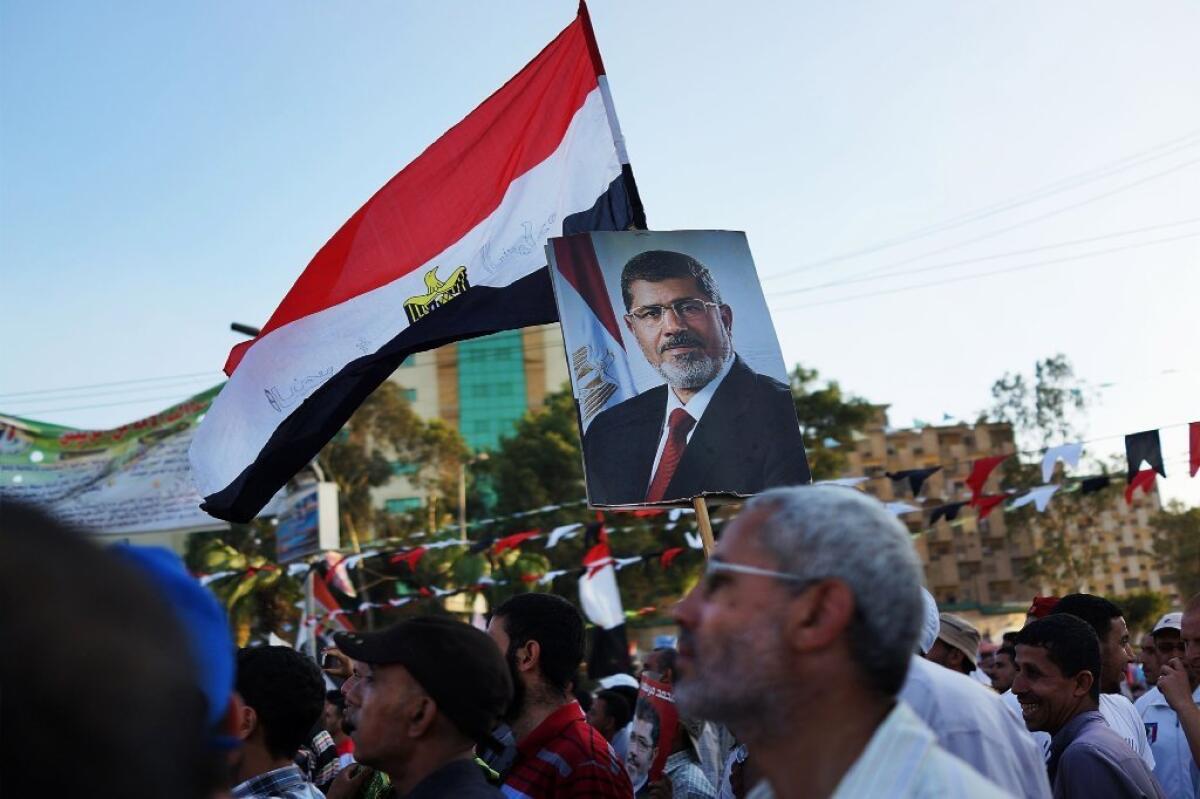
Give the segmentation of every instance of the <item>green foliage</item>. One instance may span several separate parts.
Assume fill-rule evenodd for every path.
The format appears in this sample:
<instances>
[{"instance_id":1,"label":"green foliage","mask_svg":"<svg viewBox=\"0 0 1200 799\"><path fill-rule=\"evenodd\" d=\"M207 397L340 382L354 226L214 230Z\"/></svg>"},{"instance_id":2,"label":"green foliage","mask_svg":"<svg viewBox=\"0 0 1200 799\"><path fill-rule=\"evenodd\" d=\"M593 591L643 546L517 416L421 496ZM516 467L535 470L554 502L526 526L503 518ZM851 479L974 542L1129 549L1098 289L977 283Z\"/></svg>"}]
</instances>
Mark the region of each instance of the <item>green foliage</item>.
<instances>
[{"instance_id":1,"label":"green foliage","mask_svg":"<svg viewBox=\"0 0 1200 799\"><path fill-rule=\"evenodd\" d=\"M495 513L509 514L547 505L578 501L584 497L581 446L574 400L568 386L547 396L542 407L528 412L518 422L513 435L502 438L498 449L488 460L472 468L473 474L487 476L496 495Z\"/></svg>"},{"instance_id":2,"label":"green foliage","mask_svg":"<svg viewBox=\"0 0 1200 799\"><path fill-rule=\"evenodd\" d=\"M862 398L844 394L837 381L828 381L824 387L815 386L820 374L814 369L807 369L797 363L789 377L790 387L802 430L804 443L810 469L814 480L830 479L841 475L847 465L846 448L827 446L826 440L837 441L841 446L852 442L852 434L864 428L874 414L873 405Z\"/></svg>"},{"instance_id":3,"label":"green foliage","mask_svg":"<svg viewBox=\"0 0 1200 799\"><path fill-rule=\"evenodd\" d=\"M269 521L257 520L248 525L235 525L226 533L195 534L188 537L185 564L194 572L208 575L231 570L237 573L210 583L210 588L227 609L232 630L239 645L244 645L251 640L264 640L273 632L286 638L293 634L300 615L295 605L302 598L302 588L299 580L289 577L274 564L274 527Z\"/></svg>"},{"instance_id":4,"label":"green foliage","mask_svg":"<svg viewBox=\"0 0 1200 799\"><path fill-rule=\"evenodd\" d=\"M1200 592L1200 508L1187 509L1176 500L1150 519L1154 532L1154 554L1157 565L1166 579L1172 581L1184 601Z\"/></svg>"},{"instance_id":5,"label":"green foliage","mask_svg":"<svg viewBox=\"0 0 1200 799\"><path fill-rule=\"evenodd\" d=\"M317 460L328 478L339 487L339 510L343 530L353 542L365 537L397 534L403 530L401 521L392 519L373 508L370 490L387 483L393 476L391 465L394 461L417 464L417 471L407 476L414 487L425 490L434 504L439 497L454 496L459 465L466 458L467 449L459 433L440 420L423 420L413 410L395 382L385 381L357 409L341 435L337 436L322 449ZM420 527L424 519L413 519L409 527Z\"/></svg>"},{"instance_id":6,"label":"green foliage","mask_svg":"<svg viewBox=\"0 0 1200 799\"><path fill-rule=\"evenodd\" d=\"M1098 537L1100 515L1112 504L1110 491L1087 495L1059 491L1045 513L1037 513L1031 505L1007 515L1007 525L1010 541L1022 535L1035 543L1033 552L1025 562L1022 576L1028 581L1048 583L1056 593L1071 593L1089 581L1097 567L1105 563L1107 555ZM1073 367L1066 355L1058 354L1035 363L1032 375L1006 373L992 385L993 406L990 413L992 420L1012 424L1017 440L1033 448L1067 442L1078 437L1077 417L1088 407L1089 394L1085 386L1075 378ZM1022 463L1018 457L1004 463L1004 480L1010 487L1028 488L1041 483L1040 462Z\"/></svg>"},{"instance_id":7,"label":"green foliage","mask_svg":"<svg viewBox=\"0 0 1200 799\"><path fill-rule=\"evenodd\" d=\"M1146 590L1131 593L1121 597L1110 597L1110 599L1122 609L1126 623L1131 633L1142 632L1149 632L1156 621L1171 608L1170 599L1162 593Z\"/></svg>"},{"instance_id":8,"label":"green foliage","mask_svg":"<svg viewBox=\"0 0 1200 799\"><path fill-rule=\"evenodd\" d=\"M1035 363L1033 375L1006 373L994 383L991 389L994 403L990 413L993 420L1012 424L1017 433L1031 445L1048 446L1074 439L1078 434L1076 417L1087 409L1090 395L1085 385L1076 379L1072 365L1066 356L1060 353Z\"/></svg>"}]
</instances>

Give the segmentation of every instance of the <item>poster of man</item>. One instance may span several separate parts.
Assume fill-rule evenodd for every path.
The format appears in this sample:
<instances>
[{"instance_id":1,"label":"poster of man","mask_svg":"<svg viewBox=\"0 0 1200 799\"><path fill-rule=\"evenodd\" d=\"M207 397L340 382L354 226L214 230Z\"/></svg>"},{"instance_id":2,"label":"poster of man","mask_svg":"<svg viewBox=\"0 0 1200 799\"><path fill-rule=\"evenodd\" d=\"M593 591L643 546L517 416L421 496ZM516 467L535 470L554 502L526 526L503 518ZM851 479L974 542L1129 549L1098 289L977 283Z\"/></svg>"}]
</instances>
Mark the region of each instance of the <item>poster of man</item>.
<instances>
[{"instance_id":1,"label":"poster of man","mask_svg":"<svg viewBox=\"0 0 1200 799\"><path fill-rule=\"evenodd\" d=\"M656 680L643 674L641 681L630 733L625 765L636 795L644 785L660 780L678 732L679 721L670 685Z\"/></svg>"},{"instance_id":2,"label":"poster of man","mask_svg":"<svg viewBox=\"0 0 1200 799\"><path fill-rule=\"evenodd\" d=\"M687 503L702 495L749 496L770 487L810 483L810 474L782 355L744 233L727 231L625 231L588 233L551 239L547 249L581 427L589 504L603 507Z\"/></svg>"}]
</instances>

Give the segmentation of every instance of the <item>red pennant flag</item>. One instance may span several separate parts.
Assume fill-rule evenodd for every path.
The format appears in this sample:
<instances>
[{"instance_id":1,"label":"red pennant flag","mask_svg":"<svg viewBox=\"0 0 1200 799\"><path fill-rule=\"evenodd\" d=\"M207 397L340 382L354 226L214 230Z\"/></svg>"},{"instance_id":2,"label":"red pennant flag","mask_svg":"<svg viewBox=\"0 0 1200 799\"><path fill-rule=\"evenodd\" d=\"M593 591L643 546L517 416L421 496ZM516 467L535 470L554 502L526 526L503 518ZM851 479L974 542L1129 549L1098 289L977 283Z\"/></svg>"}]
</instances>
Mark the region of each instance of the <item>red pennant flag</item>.
<instances>
[{"instance_id":1,"label":"red pennant flag","mask_svg":"<svg viewBox=\"0 0 1200 799\"><path fill-rule=\"evenodd\" d=\"M593 546L584 556L582 562L587 571L586 578L590 578L606 566L611 565L613 561L605 532L601 528L600 533L600 542Z\"/></svg>"},{"instance_id":2,"label":"red pennant flag","mask_svg":"<svg viewBox=\"0 0 1200 799\"><path fill-rule=\"evenodd\" d=\"M324 561L329 567L323 579L326 586L332 585L348 596L357 597L356 589L350 579L345 563L351 557L347 555L341 555L337 552L329 551L324 554Z\"/></svg>"},{"instance_id":3,"label":"red pennant flag","mask_svg":"<svg viewBox=\"0 0 1200 799\"><path fill-rule=\"evenodd\" d=\"M342 614L332 615L335 611L341 611L341 606L330 591L324 580L311 579L314 602L324 608L326 612L326 622L321 626L336 626L345 631L353 632L355 628L351 622Z\"/></svg>"},{"instance_id":4,"label":"red pennant flag","mask_svg":"<svg viewBox=\"0 0 1200 799\"><path fill-rule=\"evenodd\" d=\"M663 515L667 512L661 509L657 510L653 509L642 509L631 512L635 518L651 518Z\"/></svg>"},{"instance_id":5,"label":"red pennant flag","mask_svg":"<svg viewBox=\"0 0 1200 799\"><path fill-rule=\"evenodd\" d=\"M493 554L498 555L510 549L516 549L524 542L529 539L539 535L540 531L535 529L521 532L510 535L497 540L493 546Z\"/></svg>"},{"instance_id":6,"label":"red pennant flag","mask_svg":"<svg viewBox=\"0 0 1200 799\"><path fill-rule=\"evenodd\" d=\"M977 496L973 498L971 504L978 509L978 519L986 519L995 508L1008 499L1008 495L987 495Z\"/></svg>"},{"instance_id":7,"label":"red pennant flag","mask_svg":"<svg viewBox=\"0 0 1200 799\"><path fill-rule=\"evenodd\" d=\"M983 458L974 461L971 473L965 482L968 487L972 490L973 498L979 498L983 491L983 487L991 473L999 464L1008 459L1010 455L1002 455Z\"/></svg>"},{"instance_id":8,"label":"red pennant flag","mask_svg":"<svg viewBox=\"0 0 1200 799\"><path fill-rule=\"evenodd\" d=\"M523 582L531 584L539 581L544 575L538 574L529 573L527 574L522 574L519 579Z\"/></svg>"},{"instance_id":9,"label":"red pennant flag","mask_svg":"<svg viewBox=\"0 0 1200 799\"><path fill-rule=\"evenodd\" d=\"M1190 451L1190 476L1194 477L1200 469L1200 421L1190 423L1189 427Z\"/></svg>"},{"instance_id":10,"label":"red pennant flag","mask_svg":"<svg viewBox=\"0 0 1200 799\"><path fill-rule=\"evenodd\" d=\"M665 550L662 554L660 560L663 569L668 569L675 558L684 551L684 547L676 547Z\"/></svg>"},{"instance_id":11,"label":"red pennant flag","mask_svg":"<svg viewBox=\"0 0 1200 799\"><path fill-rule=\"evenodd\" d=\"M1140 470L1129 483L1125 491L1125 500L1127 505L1132 505L1134 492L1138 487L1142 488L1144 494L1148 494L1154 487L1156 482L1156 472L1154 469Z\"/></svg>"},{"instance_id":12,"label":"red pennant flag","mask_svg":"<svg viewBox=\"0 0 1200 799\"><path fill-rule=\"evenodd\" d=\"M390 562L394 564L403 563L407 563L410 569L415 572L418 564L427 551L426 547L418 547L408 551L397 554L390 558Z\"/></svg>"}]
</instances>

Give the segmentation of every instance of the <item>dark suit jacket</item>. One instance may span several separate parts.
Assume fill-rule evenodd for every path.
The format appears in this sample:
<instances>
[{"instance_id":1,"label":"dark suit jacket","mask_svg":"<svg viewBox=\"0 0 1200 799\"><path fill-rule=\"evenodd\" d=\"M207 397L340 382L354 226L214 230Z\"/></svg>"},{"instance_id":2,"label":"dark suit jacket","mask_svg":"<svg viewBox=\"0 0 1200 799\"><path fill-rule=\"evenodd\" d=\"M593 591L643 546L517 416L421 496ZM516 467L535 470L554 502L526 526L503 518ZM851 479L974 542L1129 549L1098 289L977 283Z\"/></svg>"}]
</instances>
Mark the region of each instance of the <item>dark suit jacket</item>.
<instances>
[{"instance_id":1,"label":"dark suit jacket","mask_svg":"<svg viewBox=\"0 0 1200 799\"><path fill-rule=\"evenodd\" d=\"M665 494L664 500L687 500L704 493L753 494L770 487L807 483L811 480L790 390L781 382L753 371L737 356L731 368L713 396L687 446ZM589 500L596 505L640 504L644 501L665 417L668 386L660 385L607 410L592 420L583 441Z\"/></svg>"}]
</instances>

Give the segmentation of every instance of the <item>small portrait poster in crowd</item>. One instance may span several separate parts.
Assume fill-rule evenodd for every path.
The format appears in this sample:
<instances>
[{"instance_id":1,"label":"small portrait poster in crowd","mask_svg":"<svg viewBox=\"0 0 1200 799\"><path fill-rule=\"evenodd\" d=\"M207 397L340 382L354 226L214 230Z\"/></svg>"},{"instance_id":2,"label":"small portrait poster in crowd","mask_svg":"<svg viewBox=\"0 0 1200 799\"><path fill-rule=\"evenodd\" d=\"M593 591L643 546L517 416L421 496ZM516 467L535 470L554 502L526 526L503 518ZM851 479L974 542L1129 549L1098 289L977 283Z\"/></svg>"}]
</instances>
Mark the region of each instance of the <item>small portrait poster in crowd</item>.
<instances>
[{"instance_id":1,"label":"small portrait poster in crowd","mask_svg":"<svg viewBox=\"0 0 1200 799\"><path fill-rule=\"evenodd\" d=\"M621 231L583 233L549 240L547 251L581 429L588 500L595 507L685 504L702 495L749 496L771 487L811 482L785 363L744 233L727 231Z\"/></svg>"},{"instance_id":2,"label":"small portrait poster in crowd","mask_svg":"<svg viewBox=\"0 0 1200 799\"><path fill-rule=\"evenodd\" d=\"M661 682L645 674L641 678L629 740L625 765L636 794L645 785L661 779L665 765L678 731L679 720L670 684Z\"/></svg>"}]
</instances>

